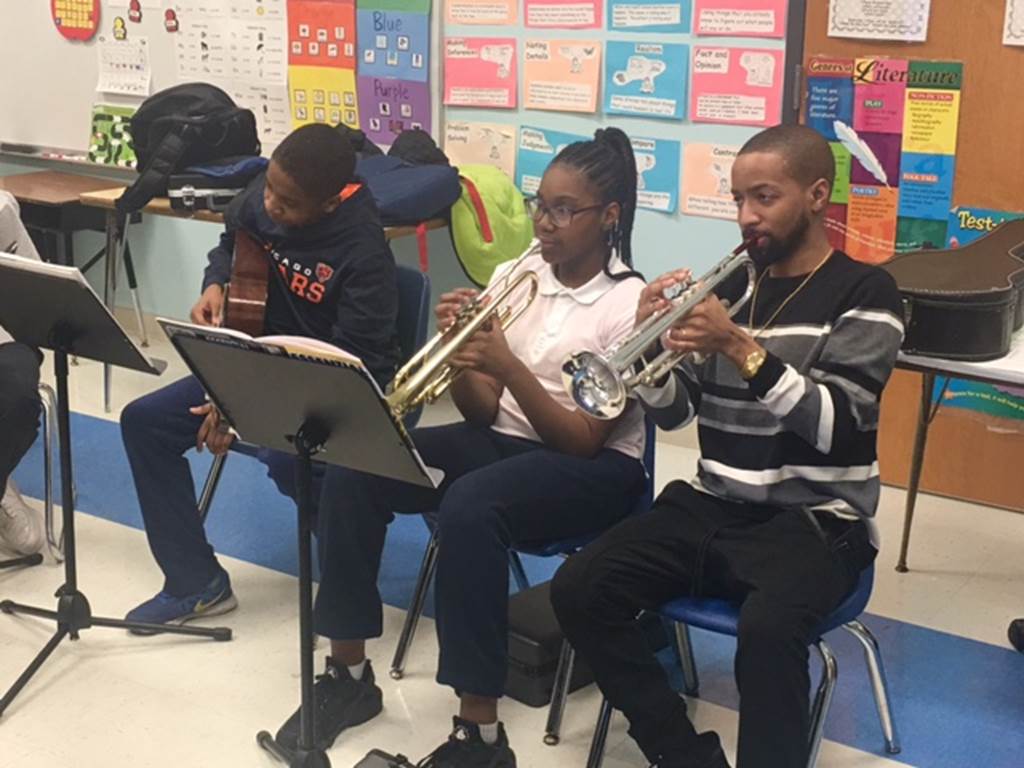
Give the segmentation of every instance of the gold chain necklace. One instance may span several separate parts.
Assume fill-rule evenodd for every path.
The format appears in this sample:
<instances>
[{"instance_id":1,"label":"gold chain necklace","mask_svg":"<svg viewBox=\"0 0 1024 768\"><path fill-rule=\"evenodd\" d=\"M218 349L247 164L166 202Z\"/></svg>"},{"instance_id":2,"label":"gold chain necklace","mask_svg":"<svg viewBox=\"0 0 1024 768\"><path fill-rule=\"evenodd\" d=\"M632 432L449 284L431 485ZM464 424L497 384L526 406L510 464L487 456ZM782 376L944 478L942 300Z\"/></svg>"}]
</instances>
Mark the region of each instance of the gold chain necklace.
<instances>
[{"instance_id":1,"label":"gold chain necklace","mask_svg":"<svg viewBox=\"0 0 1024 768\"><path fill-rule=\"evenodd\" d=\"M829 259L835 250L830 248L826 255L803 280L785 299L760 328L754 329L753 325L758 294L761 284L770 271L770 267L765 269L756 282L751 299L751 306L748 324L752 337L756 339L760 333L767 329L792 299L804 288L817 272Z\"/></svg>"}]
</instances>

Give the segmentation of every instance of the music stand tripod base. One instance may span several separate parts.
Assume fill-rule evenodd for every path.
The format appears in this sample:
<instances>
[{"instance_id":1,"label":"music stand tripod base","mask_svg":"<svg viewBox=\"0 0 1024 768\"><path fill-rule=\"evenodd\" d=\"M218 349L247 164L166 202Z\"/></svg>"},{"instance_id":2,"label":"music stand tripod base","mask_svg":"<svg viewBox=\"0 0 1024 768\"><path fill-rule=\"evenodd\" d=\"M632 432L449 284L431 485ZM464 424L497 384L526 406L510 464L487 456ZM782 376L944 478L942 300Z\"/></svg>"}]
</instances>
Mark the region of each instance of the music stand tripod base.
<instances>
[{"instance_id":1,"label":"music stand tripod base","mask_svg":"<svg viewBox=\"0 0 1024 768\"><path fill-rule=\"evenodd\" d=\"M27 555L3 561L0 561L0 570L5 569L25 566L25 567L38 565L43 562L43 556L39 553Z\"/></svg>"}]
</instances>

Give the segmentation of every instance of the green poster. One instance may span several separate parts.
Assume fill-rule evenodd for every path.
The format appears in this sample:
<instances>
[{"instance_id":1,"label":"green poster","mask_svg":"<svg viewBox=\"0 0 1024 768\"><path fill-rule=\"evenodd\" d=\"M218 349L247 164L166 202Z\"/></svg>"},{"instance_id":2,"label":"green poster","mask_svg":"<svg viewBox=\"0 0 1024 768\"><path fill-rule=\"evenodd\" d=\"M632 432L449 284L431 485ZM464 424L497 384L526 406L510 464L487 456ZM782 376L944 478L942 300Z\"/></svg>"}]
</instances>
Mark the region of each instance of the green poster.
<instances>
[{"instance_id":1,"label":"green poster","mask_svg":"<svg viewBox=\"0 0 1024 768\"><path fill-rule=\"evenodd\" d=\"M948 90L960 90L962 86L963 74L963 64L959 62L931 61L912 61L909 66L908 79L908 88Z\"/></svg>"},{"instance_id":2,"label":"green poster","mask_svg":"<svg viewBox=\"0 0 1024 768\"><path fill-rule=\"evenodd\" d=\"M849 201L849 194L852 157L848 149L838 142L829 142L835 159L836 175L830 203L846 205Z\"/></svg>"},{"instance_id":3,"label":"green poster","mask_svg":"<svg viewBox=\"0 0 1024 768\"><path fill-rule=\"evenodd\" d=\"M925 249L941 249L945 247L946 237L947 221L935 221L900 217L898 221L895 249L897 253Z\"/></svg>"},{"instance_id":4,"label":"green poster","mask_svg":"<svg viewBox=\"0 0 1024 768\"><path fill-rule=\"evenodd\" d=\"M137 160L129 131L129 120L136 110L132 107L97 104L93 108L88 156L89 161L104 165L113 165L135 169Z\"/></svg>"}]
</instances>

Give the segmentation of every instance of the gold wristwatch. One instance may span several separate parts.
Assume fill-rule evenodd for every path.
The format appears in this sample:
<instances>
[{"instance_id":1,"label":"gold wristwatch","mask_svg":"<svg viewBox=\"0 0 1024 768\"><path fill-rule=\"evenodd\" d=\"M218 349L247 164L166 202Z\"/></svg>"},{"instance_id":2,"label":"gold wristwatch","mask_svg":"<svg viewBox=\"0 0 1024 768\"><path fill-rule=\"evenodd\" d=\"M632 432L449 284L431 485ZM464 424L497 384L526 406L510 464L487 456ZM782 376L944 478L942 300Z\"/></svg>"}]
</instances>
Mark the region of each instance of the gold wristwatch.
<instances>
[{"instance_id":1,"label":"gold wristwatch","mask_svg":"<svg viewBox=\"0 0 1024 768\"><path fill-rule=\"evenodd\" d=\"M759 348L749 353L740 367L739 372L742 379L749 382L758 372L766 359L766 354L765 350Z\"/></svg>"}]
</instances>

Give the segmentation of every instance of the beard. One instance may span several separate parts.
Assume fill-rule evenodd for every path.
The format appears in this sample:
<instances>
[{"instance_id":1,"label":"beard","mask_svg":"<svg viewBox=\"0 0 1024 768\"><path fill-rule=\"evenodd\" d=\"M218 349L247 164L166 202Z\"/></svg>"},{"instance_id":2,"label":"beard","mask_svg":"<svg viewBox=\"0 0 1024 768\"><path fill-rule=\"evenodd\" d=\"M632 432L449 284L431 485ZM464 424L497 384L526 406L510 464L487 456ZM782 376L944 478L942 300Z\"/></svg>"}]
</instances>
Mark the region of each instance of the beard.
<instances>
[{"instance_id":1,"label":"beard","mask_svg":"<svg viewBox=\"0 0 1024 768\"><path fill-rule=\"evenodd\" d=\"M802 213L799 219L789 232L779 237L764 234L759 237L756 243L748 249L748 254L757 267L759 271L764 269L794 253L803 242L810 227L811 222L810 218L806 213ZM756 237L757 233L753 231L743 233L745 238Z\"/></svg>"}]
</instances>

